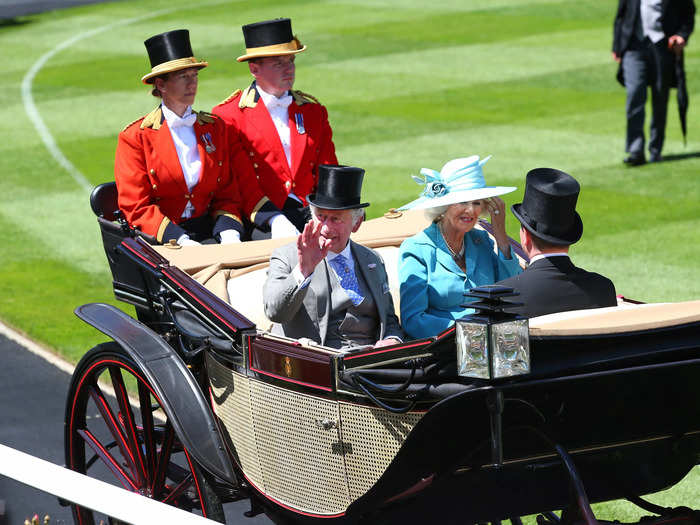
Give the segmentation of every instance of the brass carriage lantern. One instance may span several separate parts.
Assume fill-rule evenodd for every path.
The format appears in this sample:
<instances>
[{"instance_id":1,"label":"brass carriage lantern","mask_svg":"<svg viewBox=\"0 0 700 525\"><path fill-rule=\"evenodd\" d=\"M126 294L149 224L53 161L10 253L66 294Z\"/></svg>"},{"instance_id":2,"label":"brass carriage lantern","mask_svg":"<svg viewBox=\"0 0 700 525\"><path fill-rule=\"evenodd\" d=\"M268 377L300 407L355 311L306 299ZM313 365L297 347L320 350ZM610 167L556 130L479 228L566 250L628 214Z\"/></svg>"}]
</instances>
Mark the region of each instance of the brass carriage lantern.
<instances>
[{"instance_id":1,"label":"brass carriage lantern","mask_svg":"<svg viewBox=\"0 0 700 525\"><path fill-rule=\"evenodd\" d=\"M477 311L456 321L457 371L459 376L472 378L493 379L526 374L530 372L529 323L527 318L503 311L510 306L518 306L523 303L504 302L503 298L517 296L513 289L495 285L472 288L465 296L476 298L476 302L463 306L473 308Z\"/></svg>"}]
</instances>

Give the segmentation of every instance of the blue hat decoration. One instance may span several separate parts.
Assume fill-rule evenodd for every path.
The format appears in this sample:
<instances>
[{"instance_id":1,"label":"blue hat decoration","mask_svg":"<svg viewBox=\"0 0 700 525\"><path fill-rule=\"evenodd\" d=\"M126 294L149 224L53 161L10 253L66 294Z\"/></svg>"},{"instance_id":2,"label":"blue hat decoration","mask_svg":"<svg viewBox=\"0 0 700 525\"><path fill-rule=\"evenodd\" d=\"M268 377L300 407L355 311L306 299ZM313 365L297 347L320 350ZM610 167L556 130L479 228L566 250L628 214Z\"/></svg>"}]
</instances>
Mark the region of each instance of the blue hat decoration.
<instances>
[{"instance_id":1,"label":"blue hat decoration","mask_svg":"<svg viewBox=\"0 0 700 525\"><path fill-rule=\"evenodd\" d=\"M516 187L487 186L483 173L482 167L492 156L485 157L482 161L479 156L475 155L465 158L460 158L449 161L443 167L440 172L427 168L422 168L420 172L423 177L411 176L417 183L424 186L424 190L417 199L403 206L398 210L424 209L458 203L484 199L515 191Z\"/></svg>"}]
</instances>

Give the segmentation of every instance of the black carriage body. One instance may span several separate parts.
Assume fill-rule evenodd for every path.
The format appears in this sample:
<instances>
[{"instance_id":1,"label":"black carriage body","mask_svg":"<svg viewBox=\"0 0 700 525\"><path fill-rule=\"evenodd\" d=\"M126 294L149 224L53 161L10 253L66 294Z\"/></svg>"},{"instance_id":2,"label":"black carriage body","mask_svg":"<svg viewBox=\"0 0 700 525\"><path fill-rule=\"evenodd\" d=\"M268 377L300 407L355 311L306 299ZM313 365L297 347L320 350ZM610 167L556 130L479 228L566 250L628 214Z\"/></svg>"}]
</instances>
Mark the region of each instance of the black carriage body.
<instances>
[{"instance_id":1,"label":"black carriage body","mask_svg":"<svg viewBox=\"0 0 700 525\"><path fill-rule=\"evenodd\" d=\"M454 329L433 338L377 349L360 349L343 352L274 336L256 329L254 324L180 270L141 239L126 238L106 251L112 250L115 296L136 306L143 324L107 314L107 318L80 316L115 339L133 355L166 404L181 426L178 433L200 465L262 506L275 520L300 522L403 523L425 519L443 523L487 522L569 506L571 474L560 454L563 449L576 466L591 502L653 493L679 482L700 460L700 321L645 330L590 335L530 337L532 369L529 375L490 382L453 378L448 381L421 381L421 362L455 359ZM389 386L402 383L409 367L418 368L414 383L402 396L389 394L371 399L349 381L353 374L368 372ZM170 360L149 360L139 338L168 341L157 346ZM176 343L184 331L200 342L198 352L190 353ZM376 402L399 408L415 397L416 403L402 414L377 406ZM178 383L177 375L190 374L199 392ZM207 428L212 440L201 438L201 422L216 422ZM129 344L119 333L120 322L135 340ZM201 418L178 412L184 408L206 412ZM503 433L494 431L494 420L499 420Z\"/></svg>"}]
</instances>

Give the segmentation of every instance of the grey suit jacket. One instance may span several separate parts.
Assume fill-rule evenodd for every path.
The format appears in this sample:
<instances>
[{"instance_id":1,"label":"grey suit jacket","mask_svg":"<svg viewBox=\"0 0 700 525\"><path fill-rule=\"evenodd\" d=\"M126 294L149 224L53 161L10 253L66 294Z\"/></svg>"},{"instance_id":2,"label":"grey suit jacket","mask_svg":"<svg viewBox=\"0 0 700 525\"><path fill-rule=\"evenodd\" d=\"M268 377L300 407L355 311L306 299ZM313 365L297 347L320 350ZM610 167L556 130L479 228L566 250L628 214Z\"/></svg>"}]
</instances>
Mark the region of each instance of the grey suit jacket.
<instances>
[{"instance_id":1,"label":"grey suit jacket","mask_svg":"<svg viewBox=\"0 0 700 525\"><path fill-rule=\"evenodd\" d=\"M270 258L270 264L266 281L263 288L263 299L265 312L268 318L274 322L272 332L294 338L306 337L321 344L325 343L331 304L330 300L331 276L326 260L321 261L315 269L308 286L299 289L291 272L298 262L296 243L290 243L273 251ZM352 254L355 262L355 270L361 272L377 306L380 329L375 339L379 340L392 336L403 339L404 335L395 314L392 297L389 288L387 274L382 260L378 254L372 250L350 241Z\"/></svg>"}]
</instances>

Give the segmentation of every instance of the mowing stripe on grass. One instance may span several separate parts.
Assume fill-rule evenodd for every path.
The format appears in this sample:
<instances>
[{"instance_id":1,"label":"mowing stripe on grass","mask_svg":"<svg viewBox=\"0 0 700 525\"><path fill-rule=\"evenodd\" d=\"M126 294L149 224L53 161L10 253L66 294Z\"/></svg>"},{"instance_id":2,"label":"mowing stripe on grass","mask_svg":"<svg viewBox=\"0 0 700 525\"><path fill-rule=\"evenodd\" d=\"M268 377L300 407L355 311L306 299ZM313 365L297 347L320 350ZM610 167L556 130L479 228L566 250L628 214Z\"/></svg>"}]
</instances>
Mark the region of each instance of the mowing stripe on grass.
<instances>
[{"instance_id":1,"label":"mowing stripe on grass","mask_svg":"<svg viewBox=\"0 0 700 525\"><path fill-rule=\"evenodd\" d=\"M56 143L53 136L44 122L36 106L32 93L32 84L37 74L45 64L59 52L68 48L79 41L111 29L176 11L176 8L170 8L109 24L76 35L69 39L62 42L40 57L29 69L22 80L21 91L23 103L27 114L52 157L73 179L76 183L86 191L90 191L93 186L86 178L63 153Z\"/></svg>"}]
</instances>

